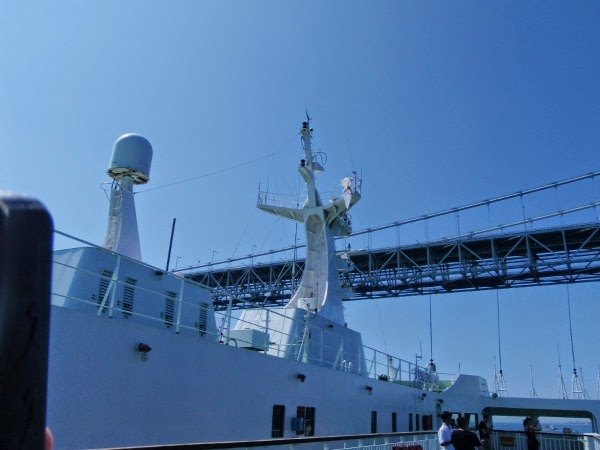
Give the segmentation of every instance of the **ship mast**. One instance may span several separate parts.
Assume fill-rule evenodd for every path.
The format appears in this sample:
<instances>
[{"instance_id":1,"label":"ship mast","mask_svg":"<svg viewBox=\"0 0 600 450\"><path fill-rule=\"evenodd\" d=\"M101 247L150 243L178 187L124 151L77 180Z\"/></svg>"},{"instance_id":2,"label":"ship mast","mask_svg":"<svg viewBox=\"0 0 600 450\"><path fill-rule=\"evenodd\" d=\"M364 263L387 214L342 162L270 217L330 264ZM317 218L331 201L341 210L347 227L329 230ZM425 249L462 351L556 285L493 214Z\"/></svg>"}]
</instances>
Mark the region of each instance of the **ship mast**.
<instances>
[{"instance_id":1,"label":"ship mast","mask_svg":"<svg viewBox=\"0 0 600 450\"><path fill-rule=\"evenodd\" d=\"M312 148L312 130L309 116L302 124L300 132L304 155L298 168L299 172L307 187L307 197L303 205L282 206L280 201L271 200L269 194L264 192L259 193L258 207L267 212L289 219L304 223L306 232L306 260L302 279L286 308L301 308L343 325L344 319L342 300L343 294L339 281L338 271L343 267L341 258L336 255L335 236L347 236L352 232L347 211L360 200L359 185L355 186L355 177L347 177L341 180L342 188L342 196L331 200L324 205L316 186L316 175L324 171L324 167L316 160Z\"/></svg>"}]
</instances>

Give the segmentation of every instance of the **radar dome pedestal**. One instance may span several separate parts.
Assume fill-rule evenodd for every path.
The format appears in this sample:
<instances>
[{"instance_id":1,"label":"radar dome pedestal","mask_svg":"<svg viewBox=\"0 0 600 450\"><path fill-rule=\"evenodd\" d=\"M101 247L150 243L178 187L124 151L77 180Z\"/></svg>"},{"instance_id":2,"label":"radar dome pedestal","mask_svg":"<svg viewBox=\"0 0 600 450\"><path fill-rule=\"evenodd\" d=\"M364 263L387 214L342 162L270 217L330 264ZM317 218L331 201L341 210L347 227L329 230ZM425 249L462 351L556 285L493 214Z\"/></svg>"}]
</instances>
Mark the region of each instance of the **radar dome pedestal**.
<instances>
[{"instance_id":1,"label":"radar dome pedestal","mask_svg":"<svg viewBox=\"0 0 600 450\"><path fill-rule=\"evenodd\" d=\"M114 179L119 180L127 177L131 178L134 184L143 184L148 182L153 152L152 146L148 140L142 136L133 133L129 133L118 138L114 145L109 168L107 172L110 177Z\"/></svg>"},{"instance_id":2,"label":"radar dome pedestal","mask_svg":"<svg viewBox=\"0 0 600 450\"><path fill-rule=\"evenodd\" d=\"M137 260L141 260L141 252L134 199L133 184L144 184L148 182L153 151L151 144L146 138L134 133L129 133L118 138L114 145L109 168L106 173L114 180L111 188L108 223L104 244L105 248Z\"/></svg>"}]
</instances>

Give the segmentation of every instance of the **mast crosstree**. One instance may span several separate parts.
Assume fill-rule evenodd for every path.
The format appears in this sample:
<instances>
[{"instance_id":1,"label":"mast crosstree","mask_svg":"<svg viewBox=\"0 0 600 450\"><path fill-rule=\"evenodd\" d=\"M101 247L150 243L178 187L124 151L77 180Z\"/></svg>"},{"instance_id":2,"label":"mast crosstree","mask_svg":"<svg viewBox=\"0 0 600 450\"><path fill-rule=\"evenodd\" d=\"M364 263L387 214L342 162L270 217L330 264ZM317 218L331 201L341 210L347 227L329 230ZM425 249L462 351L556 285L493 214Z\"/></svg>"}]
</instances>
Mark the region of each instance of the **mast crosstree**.
<instances>
[{"instance_id":1,"label":"mast crosstree","mask_svg":"<svg viewBox=\"0 0 600 450\"><path fill-rule=\"evenodd\" d=\"M327 203L323 202L316 186L316 175L324 171L324 167L315 159L312 149L312 130L309 117L300 129L304 155L300 162L298 170L307 187L307 198L301 207L287 206L273 200L268 192L259 192L258 207L263 211L305 224L307 252L302 278L287 307L292 308L300 308L319 313L320 316L340 324L344 323L342 299L344 295L340 285L338 272L345 262L336 254L335 238L339 236L347 236L351 234L351 224L347 211L355 205L361 198L359 191L360 181L354 187L355 177L346 177L341 180L343 191L341 197L332 199Z\"/></svg>"}]
</instances>

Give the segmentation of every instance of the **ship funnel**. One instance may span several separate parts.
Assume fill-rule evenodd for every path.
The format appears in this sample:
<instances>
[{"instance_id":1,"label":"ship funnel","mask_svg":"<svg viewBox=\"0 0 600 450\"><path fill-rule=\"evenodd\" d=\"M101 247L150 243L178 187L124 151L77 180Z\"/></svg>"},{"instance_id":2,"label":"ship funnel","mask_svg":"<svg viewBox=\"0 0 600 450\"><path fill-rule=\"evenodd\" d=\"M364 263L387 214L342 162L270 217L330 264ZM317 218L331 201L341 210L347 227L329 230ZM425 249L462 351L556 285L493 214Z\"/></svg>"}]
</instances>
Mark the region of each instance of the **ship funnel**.
<instances>
[{"instance_id":1,"label":"ship funnel","mask_svg":"<svg viewBox=\"0 0 600 450\"><path fill-rule=\"evenodd\" d=\"M135 207L133 189L134 184L144 184L148 182L153 151L151 144L147 139L137 134L129 133L118 138L114 145L109 168L107 172L114 181L111 187L108 226L103 247L137 260L141 260L141 252Z\"/></svg>"}]
</instances>

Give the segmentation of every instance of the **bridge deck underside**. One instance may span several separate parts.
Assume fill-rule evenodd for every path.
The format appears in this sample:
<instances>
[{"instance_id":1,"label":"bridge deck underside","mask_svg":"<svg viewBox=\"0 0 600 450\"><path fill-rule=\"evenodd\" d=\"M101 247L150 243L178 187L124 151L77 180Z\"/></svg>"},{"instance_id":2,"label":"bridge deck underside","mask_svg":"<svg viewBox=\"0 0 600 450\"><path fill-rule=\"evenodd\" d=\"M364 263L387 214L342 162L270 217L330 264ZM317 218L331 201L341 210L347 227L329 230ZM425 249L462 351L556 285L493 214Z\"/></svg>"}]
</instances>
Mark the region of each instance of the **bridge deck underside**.
<instances>
[{"instance_id":1,"label":"bridge deck underside","mask_svg":"<svg viewBox=\"0 0 600 450\"><path fill-rule=\"evenodd\" d=\"M474 238L464 237L421 245L353 252L349 254L354 267L340 274L341 285L350 289L347 300L406 296L480 290L596 281L600 280L600 223ZM235 309L286 304L302 275L304 261L286 261L282 262L186 274L189 278L211 287L215 308L225 309L230 301Z\"/></svg>"}]
</instances>

